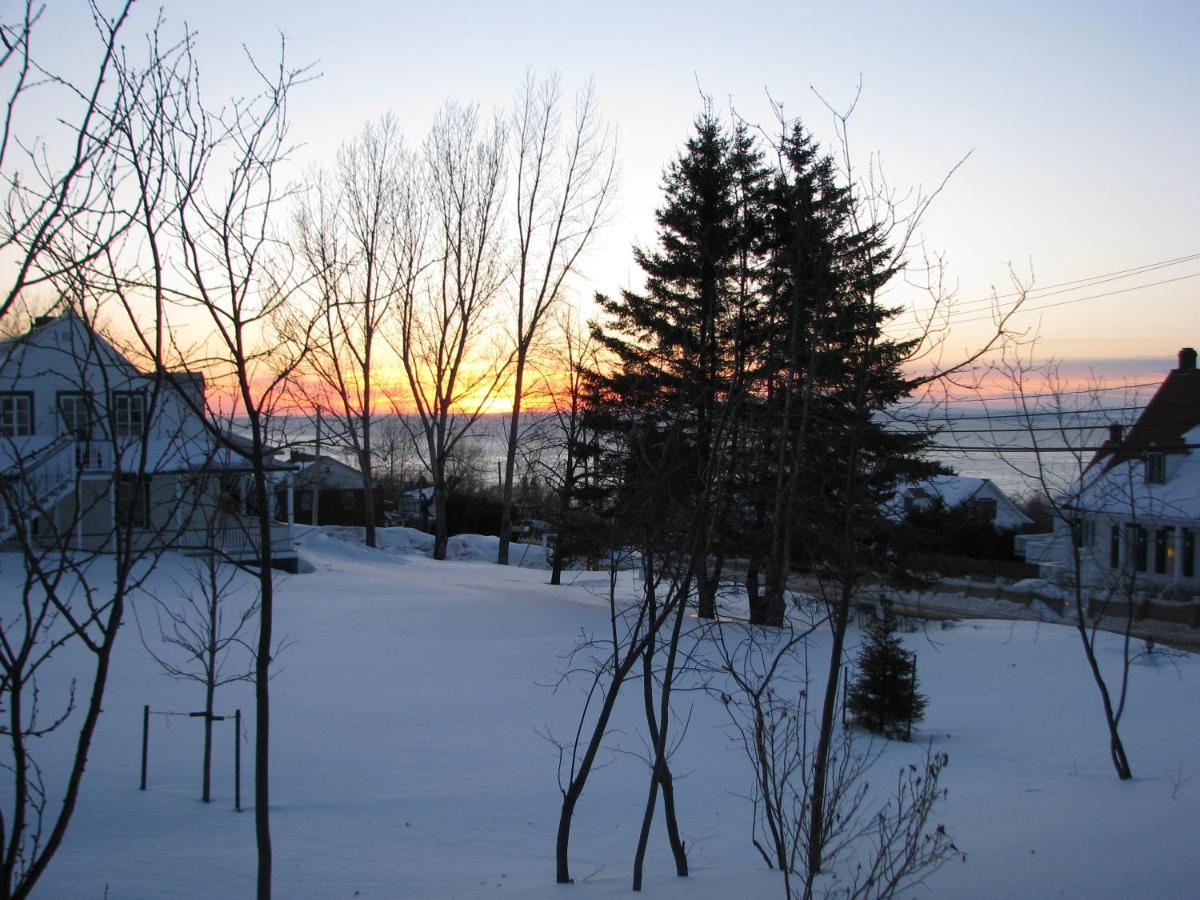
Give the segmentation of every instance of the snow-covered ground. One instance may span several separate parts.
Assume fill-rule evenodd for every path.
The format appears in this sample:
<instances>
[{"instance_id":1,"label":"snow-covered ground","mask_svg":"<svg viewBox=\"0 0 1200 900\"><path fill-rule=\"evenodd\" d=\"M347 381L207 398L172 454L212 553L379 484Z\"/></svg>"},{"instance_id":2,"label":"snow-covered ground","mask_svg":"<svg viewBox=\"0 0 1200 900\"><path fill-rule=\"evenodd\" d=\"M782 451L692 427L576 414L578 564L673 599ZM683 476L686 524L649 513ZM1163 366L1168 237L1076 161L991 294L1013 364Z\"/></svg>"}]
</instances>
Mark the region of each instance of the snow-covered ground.
<instances>
[{"instance_id":1,"label":"snow-covered ground","mask_svg":"<svg viewBox=\"0 0 1200 900\"><path fill-rule=\"evenodd\" d=\"M486 560L495 539L463 539L452 545L450 562L428 560L423 540L402 529L385 529L380 551L349 543L354 534L324 528L305 532L301 552L312 571L280 578L275 631L287 641L272 686L272 818L275 894L279 898L625 897L647 779L637 690L619 710L604 768L596 771L577 812L572 845L573 887L554 886L553 844L559 804L556 750L541 733L569 734L580 708L583 684L552 689L581 631L601 631L606 621L603 574L568 572L563 587L549 587L545 568L497 567ZM938 815L968 858L939 870L915 895L948 898L1070 897L1075 898L1195 897L1200 879L1200 665L1192 654L1152 658L1134 665L1123 730L1136 778L1120 784L1112 771L1099 699L1071 629L1032 622L972 621L907 635L930 706L913 744L888 744L871 779L886 786L901 765L921 761L923 743L950 754L943 782L950 792ZM253 701L248 683L221 689L217 708L246 715L242 814L233 811L231 723L218 723L214 803L199 803L200 724L196 719L153 717L148 792L138 791L142 707L186 713L202 704L198 687L161 676L131 626L119 640L110 688L75 820L36 895L48 898L236 898L253 896L255 860L251 781ZM782 895L782 883L751 847L747 765L729 739L723 708L702 693L678 697L693 718L674 761L681 826L690 851L692 877L676 879L661 828L656 827L648 861L646 895L662 897L765 897ZM152 578L151 590L169 598L185 562L169 556ZM1118 639L1101 635L1101 661L1110 668L1119 656ZM41 750L48 776L68 750L60 743ZM821 667L829 636L811 639L810 664ZM0 558L6 588L13 582L16 559ZM64 687L45 683L46 702Z\"/></svg>"}]
</instances>

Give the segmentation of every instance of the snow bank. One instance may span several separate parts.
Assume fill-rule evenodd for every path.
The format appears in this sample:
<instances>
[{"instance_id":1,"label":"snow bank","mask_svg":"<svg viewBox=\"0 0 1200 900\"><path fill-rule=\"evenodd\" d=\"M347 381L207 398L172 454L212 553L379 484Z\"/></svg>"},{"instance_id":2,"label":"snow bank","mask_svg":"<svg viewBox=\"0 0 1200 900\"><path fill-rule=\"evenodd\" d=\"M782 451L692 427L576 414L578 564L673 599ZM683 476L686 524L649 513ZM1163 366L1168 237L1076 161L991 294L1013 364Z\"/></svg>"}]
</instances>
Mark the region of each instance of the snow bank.
<instances>
[{"instance_id":1,"label":"snow bank","mask_svg":"<svg viewBox=\"0 0 1200 900\"><path fill-rule=\"evenodd\" d=\"M305 558L306 552L318 547L329 553L334 542L357 548L361 553L346 549L347 558L377 559L379 554L395 556L432 556L435 537L417 529L401 526L376 528L377 548L365 548L365 528L354 526L294 526L301 557ZM447 559L451 560L495 563L498 554L499 538L494 536L463 534L450 537L447 546ZM550 569L549 550L537 545L513 543L510 547L510 565L535 569Z\"/></svg>"}]
</instances>

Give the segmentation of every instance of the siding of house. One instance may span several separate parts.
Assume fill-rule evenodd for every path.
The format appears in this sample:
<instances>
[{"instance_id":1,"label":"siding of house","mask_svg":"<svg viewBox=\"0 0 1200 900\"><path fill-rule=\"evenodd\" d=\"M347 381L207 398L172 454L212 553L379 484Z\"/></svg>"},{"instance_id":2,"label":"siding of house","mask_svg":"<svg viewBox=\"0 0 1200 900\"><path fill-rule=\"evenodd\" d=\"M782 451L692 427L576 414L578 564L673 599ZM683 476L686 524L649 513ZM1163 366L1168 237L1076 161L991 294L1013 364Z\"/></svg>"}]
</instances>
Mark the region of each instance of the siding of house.
<instances>
[{"instance_id":1,"label":"siding of house","mask_svg":"<svg viewBox=\"0 0 1200 900\"><path fill-rule=\"evenodd\" d=\"M179 546L186 549L201 549L210 524L220 531L230 553L237 552L238 541L246 554L253 555L258 533L251 535L242 518L221 509L221 481L243 477L240 463L229 452L217 453L205 423L196 408L203 400L203 378L187 373L144 374L78 318L68 313L0 344L0 392L32 397L31 434L0 436L1 469L26 489L33 482L25 465L35 450L58 451L56 442L74 438L78 442L66 447L74 456L71 480L46 501L54 504L48 518L35 524L48 539L53 532L85 550L105 550L114 547L122 503L132 501L138 511L130 535L133 550ZM89 397L90 427L81 430L71 425L60 412L60 399L66 394ZM277 556L296 558L287 527L272 531L272 544ZM140 398L140 414L122 418L117 398L124 393ZM123 427L137 421L138 427L130 431Z\"/></svg>"}]
</instances>

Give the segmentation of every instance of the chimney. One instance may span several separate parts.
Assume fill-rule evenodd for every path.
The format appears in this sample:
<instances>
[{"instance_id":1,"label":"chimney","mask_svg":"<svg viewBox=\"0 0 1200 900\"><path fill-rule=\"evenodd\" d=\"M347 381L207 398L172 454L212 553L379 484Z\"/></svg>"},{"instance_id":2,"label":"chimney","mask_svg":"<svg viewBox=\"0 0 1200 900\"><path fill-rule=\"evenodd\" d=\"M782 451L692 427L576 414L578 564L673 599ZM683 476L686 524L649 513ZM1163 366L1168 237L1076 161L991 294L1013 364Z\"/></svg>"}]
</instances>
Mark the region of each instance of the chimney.
<instances>
[{"instance_id":1,"label":"chimney","mask_svg":"<svg viewBox=\"0 0 1200 900\"><path fill-rule=\"evenodd\" d=\"M1123 436L1123 426L1118 423L1113 423L1109 425L1109 441L1113 443L1120 443Z\"/></svg>"},{"instance_id":2,"label":"chimney","mask_svg":"<svg viewBox=\"0 0 1200 900\"><path fill-rule=\"evenodd\" d=\"M32 331L55 321L56 316L49 314L44 315L39 315L34 318L30 330ZM1194 350L1193 352L1193 363L1194 361Z\"/></svg>"},{"instance_id":3,"label":"chimney","mask_svg":"<svg viewBox=\"0 0 1200 900\"><path fill-rule=\"evenodd\" d=\"M1196 372L1197 364L1197 352L1195 348L1189 347L1185 347L1180 350L1178 356L1178 371Z\"/></svg>"}]
</instances>

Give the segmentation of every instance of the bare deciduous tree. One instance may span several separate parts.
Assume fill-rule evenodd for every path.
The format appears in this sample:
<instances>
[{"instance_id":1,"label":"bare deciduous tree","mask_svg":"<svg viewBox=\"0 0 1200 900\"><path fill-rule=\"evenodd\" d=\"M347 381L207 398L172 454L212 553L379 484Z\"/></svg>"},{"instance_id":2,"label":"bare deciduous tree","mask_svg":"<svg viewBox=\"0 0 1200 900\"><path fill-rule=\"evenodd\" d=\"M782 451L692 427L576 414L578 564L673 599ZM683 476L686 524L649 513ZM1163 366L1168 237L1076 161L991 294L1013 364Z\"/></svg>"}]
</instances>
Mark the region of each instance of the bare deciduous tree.
<instances>
[{"instance_id":1,"label":"bare deciduous tree","mask_svg":"<svg viewBox=\"0 0 1200 900\"><path fill-rule=\"evenodd\" d=\"M7 388L28 391L28 407L8 409L0 442L0 531L20 550L16 589L0 626L0 724L7 786L0 814L0 895L15 898L29 897L62 844L72 819L104 701L113 651L127 603L139 589L177 525L178 504L155 493L150 463L151 420L164 410L170 391L164 370L137 371L100 335L97 317L105 299L104 281L95 279L92 267L115 255L136 214L123 188L129 175L126 131L131 112L146 84L167 76L186 54L151 37L145 60L135 64L120 46L132 3L119 5L112 17L91 6L96 42L84 81L75 82L48 69L35 51L43 8L28 1L0 14L0 81L6 98L0 140L0 178L4 196L0 240L6 275L0 294L0 325L8 337L0 351L0 376ZM62 769L40 765L37 752L43 737L69 729L75 751ZM120 419L109 404L114 390L141 397L141 416ZM53 385L72 401L34 414L34 403ZM155 452L169 452L179 436L160 420L154 428ZM47 132L34 137L28 116L49 115ZM19 325L16 320L27 306L51 315Z\"/></svg>"},{"instance_id":2,"label":"bare deciduous tree","mask_svg":"<svg viewBox=\"0 0 1200 900\"><path fill-rule=\"evenodd\" d=\"M1058 560L1063 563L1059 580L1071 599L1070 618L1101 700L1109 741L1110 757L1119 780L1132 779L1132 769L1119 728L1127 702L1132 650L1135 593L1139 585L1139 569L1146 570L1146 543L1137 548L1138 536L1146 531L1138 522L1144 514L1162 513L1148 491L1137 487L1144 447L1134 447L1129 458L1117 461L1118 446L1111 447L1114 457L1093 467L1094 449L1080 438L1090 432L1079 427L1090 420L1089 412L1101 408L1100 394L1067 390L1053 363L1039 368L1031 363L1036 341L1023 347L1013 341L1001 366L1017 411L1008 423L1024 430L1031 450L1010 463L1043 494L1052 517ZM1123 604L1118 630L1123 640L1116 677L1106 676L1097 651L1098 625L1111 601ZM1107 525L1115 539L1099 550L1101 526ZM1109 557L1102 566L1095 562L1099 556ZM1018 293L1025 294L1026 286L1018 285Z\"/></svg>"},{"instance_id":3,"label":"bare deciduous tree","mask_svg":"<svg viewBox=\"0 0 1200 900\"><path fill-rule=\"evenodd\" d=\"M911 886L961 854L943 827L930 823L935 804L946 795L939 778L949 759L943 754L927 753L924 763L900 768L894 793L872 808L866 777L880 753L846 728L839 729L828 752L822 821L816 831L811 815L814 786L814 734L810 709L806 643L809 636L827 621L823 616L813 624L794 629L762 630L729 620L713 624L714 670L708 688L725 705L735 740L747 757L754 775L749 798L753 807L753 843L769 867L782 872L786 897L810 899L815 896L854 898L888 898ZM822 842L823 871L814 873L807 864L813 839Z\"/></svg>"},{"instance_id":4,"label":"bare deciduous tree","mask_svg":"<svg viewBox=\"0 0 1200 900\"><path fill-rule=\"evenodd\" d=\"M160 370L181 370L204 375L208 392L177 391L203 423L229 468L243 471L249 489L241 496L243 537L254 553L259 595L258 638L254 653L255 713L255 822L258 863L257 896L262 900L270 897L272 858L269 803L270 691L274 604L273 535L274 505L272 413L286 397L286 386L308 347L287 344L273 330L279 309L291 299L299 279L287 244L275 236L274 213L288 193L280 172L288 154L287 104L291 91L306 78L305 70L288 68L282 49L277 67L268 70L249 60L257 81L257 92L221 108L212 108L201 94L197 67L189 54L184 65L149 85L134 109L129 163L140 185L155 185L155 194L143 188L137 228L147 269L135 278L115 269L109 275L143 353ZM164 326L150 333L145 322L174 323L184 320L205 323L210 335L192 346L175 339L182 331Z\"/></svg>"},{"instance_id":5,"label":"bare deciduous tree","mask_svg":"<svg viewBox=\"0 0 1200 900\"><path fill-rule=\"evenodd\" d=\"M302 401L331 413L324 421L333 425L332 442L352 452L361 472L366 514L366 545L376 546L374 457L372 445L375 397L374 365L377 361L382 330L404 278L401 230L411 226L405 180L413 176L413 160L404 146L396 120L387 115L340 148L333 173L318 171L310 180L296 220L296 241L301 262L309 272L306 302L285 308L285 333L294 344L311 344L304 366L296 373L295 384Z\"/></svg>"},{"instance_id":6,"label":"bare deciduous tree","mask_svg":"<svg viewBox=\"0 0 1200 900\"><path fill-rule=\"evenodd\" d=\"M419 452L432 482L436 514L434 559L445 559L447 540L447 464L473 423L484 413L507 368L509 355L484 346L506 272L503 265L501 215L504 190L505 130L501 122L483 125L476 108L449 104L439 112L425 145L421 179L427 195L411 205L399 250L398 326L389 338L402 365L415 410L415 421Z\"/></svg>"},{"instance_id":7,"label":"bare deciduous tree","mask_svg":"<svg viewBox=\"0 0 1200 900\"><path fill-rule=\"evenodd\" d=\"M139 618L138 625L143 644L165 674L172 678L201 684L204 691L204 736L202 766L202 802L211 802L212 735L216 691L225 685L253 680L253 628L258 612L257 598L251 595L248 600L243 571L224 558L217 548L217 538L210 523L208 546L205 552L188 566L188 579L174 579L179 600L156 596L154 609L158 635L165 648L152 647ZM245 662L236 660L245 652Z\"/></svg>"},{"instance_id":8,"label":"bare deciduous tree","mask_svg":"<svg viewBox=\"0 0 1200 900\"><path fill-rule=\"evenodd\" d=\"M580 554L597 555L603 529L597 512L586 507L599 449L597 438L585 421L588 385L586 370L599 370L598 348L588 330L581 325L574 309L563 309L555 318L556 350L546 355L542 394L552 409L524 441L531 448L530 460L553 494L555 538L550 584L559 585L565 564Z\"/></svg>"},{"instance_id":9,"label":"bare deciduous tree","mask_svg":"<svg viewBox=\"0 0 1200 900\"><path fill-rule=\"evenodd\" d=\"M509 418L502 499L498 563L507 565L512 531L513 487L527 368L547 316L562 299L568 278L575 272L581 256L602 221L612 197L616 172L615 139L600 119L591 84L577 94L571 121L567 122L558 77L551 77L539 82L529 73L519 92L512 116L516 253L513 276L513 403Z\"/></svg>"}]
</instances>

